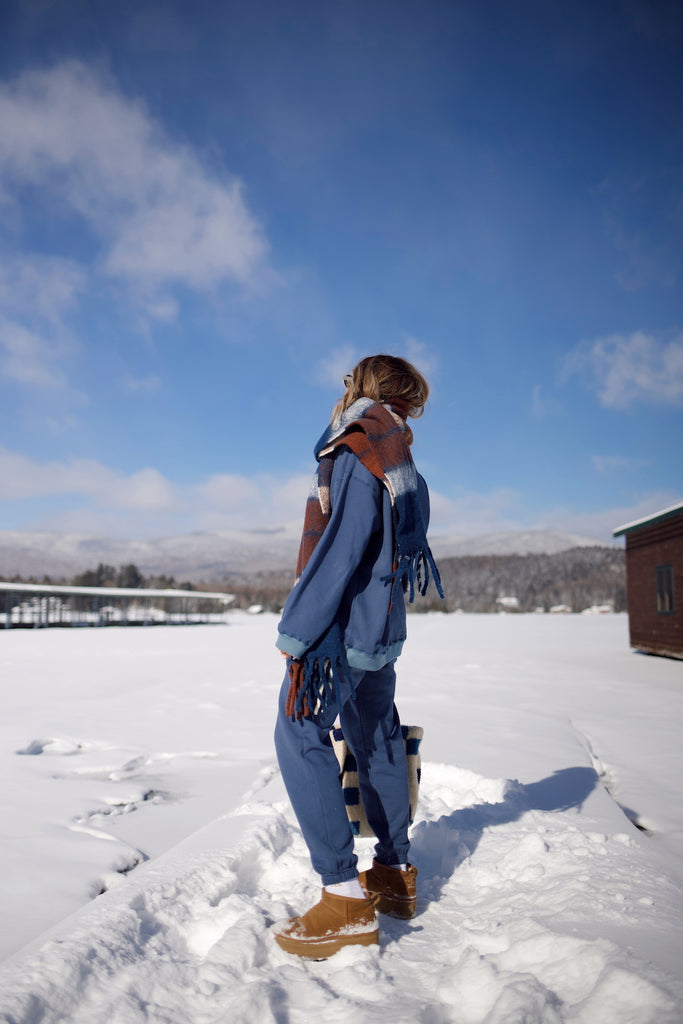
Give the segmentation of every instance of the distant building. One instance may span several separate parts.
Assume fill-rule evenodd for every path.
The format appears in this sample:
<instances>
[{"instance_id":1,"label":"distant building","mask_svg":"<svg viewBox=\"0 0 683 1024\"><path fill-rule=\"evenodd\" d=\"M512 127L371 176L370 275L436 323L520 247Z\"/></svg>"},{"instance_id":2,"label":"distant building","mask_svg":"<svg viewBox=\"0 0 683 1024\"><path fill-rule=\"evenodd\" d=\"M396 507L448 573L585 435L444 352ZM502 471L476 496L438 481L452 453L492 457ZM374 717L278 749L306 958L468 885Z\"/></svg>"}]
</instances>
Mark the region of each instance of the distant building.
<instances>
[{"instance_id":1,"label":"distant building","mask_svg":"<svg viewBox=\"0 0 683 1024\"><path fill-rule=\"evenodd\" d=\"M193 590L74 586L16 583L0 581L0 629L20 628L132 625L208 623L226 621L225 610L235 597L224 593Z\"/></svg>"},{"instance_id":2,"label":"distant building","mask_svg":"<svg viewBox=\"0 0 683 1024\"><path fill-rule=\"evenodd\" d=\"M614 530L614 537L626 536L627 603L631 646L645 652L683 659L683 502L677 505L635 522L624 525Z\"/></svg>"}]
</instances>

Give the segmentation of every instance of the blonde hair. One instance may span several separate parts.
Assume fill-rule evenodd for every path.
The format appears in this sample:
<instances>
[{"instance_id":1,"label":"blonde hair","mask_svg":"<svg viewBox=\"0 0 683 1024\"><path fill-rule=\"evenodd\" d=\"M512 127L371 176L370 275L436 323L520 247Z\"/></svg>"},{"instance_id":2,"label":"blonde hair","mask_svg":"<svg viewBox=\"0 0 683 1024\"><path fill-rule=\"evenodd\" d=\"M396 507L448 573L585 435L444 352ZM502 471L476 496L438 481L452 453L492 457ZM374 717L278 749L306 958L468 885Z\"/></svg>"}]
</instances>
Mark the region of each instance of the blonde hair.
<instances>
[{"instance_id":1,"label":"blonde hair","mask_svg":"<svg viewBox=\"0 0 683 1024\"><path fill-rule=\"evenodd\" d=\"M423 413L429 394L429 387L423 375L410 363L402 358L383 354L363 358L354 368L350 375L351 379L344 395L334 408L332 420L337 420L352 403L361 397L365 397L382 404L395 404L404 417L419 418ZM408 443L412 443L413 437L412 432L408 426L407 431Z\"/></svg>"}]
</instances>

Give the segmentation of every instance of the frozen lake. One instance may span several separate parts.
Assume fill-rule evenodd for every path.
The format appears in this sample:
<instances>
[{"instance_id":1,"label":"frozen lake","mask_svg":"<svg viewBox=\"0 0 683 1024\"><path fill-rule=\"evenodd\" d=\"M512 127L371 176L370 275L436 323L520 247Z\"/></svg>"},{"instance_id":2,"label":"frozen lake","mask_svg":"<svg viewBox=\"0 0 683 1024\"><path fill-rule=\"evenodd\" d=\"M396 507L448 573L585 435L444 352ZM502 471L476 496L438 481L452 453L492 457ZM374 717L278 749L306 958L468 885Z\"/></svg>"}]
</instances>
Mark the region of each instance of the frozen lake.
<instances>
[{"instance_id":1,"label":"frozen lake","mask_svg":"<svg viewBox=\"0 0 683 1024\"><path fill-rule=\"evenodd\" d=\"M3 714L0 722L2 930L0 1020L72 1022L317 1022L323 998L330 1021L506 1024L510 1021L679 1024L683 1014L683 802L680 798L683 663L631 653L625 615L516 616L412 615L406 649L398 664L398 703L404 723L424 726L422 798L413 831L413 859L420 871L418 916L411 922L382 921L380 950L345 950L328 963L312 964L285 955L270 941L269 923L315 902L318 886L281 787L271 744L275 705L284 665L274 645L276 617L230 613L228 625L3 632L0 637ZM369 861L372 843L363 840L360 854Z\"/></svg>"}]
</instances>

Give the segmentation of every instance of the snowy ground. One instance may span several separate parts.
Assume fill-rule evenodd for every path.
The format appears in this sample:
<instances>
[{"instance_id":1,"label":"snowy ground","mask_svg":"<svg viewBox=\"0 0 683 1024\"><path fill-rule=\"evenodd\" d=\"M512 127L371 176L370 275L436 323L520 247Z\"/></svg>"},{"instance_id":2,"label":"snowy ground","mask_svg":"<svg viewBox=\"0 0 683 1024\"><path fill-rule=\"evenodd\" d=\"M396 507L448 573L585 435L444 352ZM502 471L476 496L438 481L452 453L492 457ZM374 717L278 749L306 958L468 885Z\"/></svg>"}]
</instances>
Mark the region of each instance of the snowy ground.
<instances>
[{"instance_id":1,"label":"snowy ground","mask_svg":"<svg viewBox=\"0 0 683 1024\"><path fill-rule=\"evenodd\" d=\"M1 913L0 1020L9 1023L139 1024L238 1024L331 1022L453 1024L680 1024L683 1014L683 803L680 798L683 664L630 653L624 616L412 616L407 649L399 664L399 705L404 722L424 725L423 781L411 855L420 870L418 914L410 923L382 919L380 948L346 950L324 963L304 962L277 949L268 930L271 923L316 901L319 891L274 765L271 734L282 663L273 646L276 619L232 613L229 626L20 631L0 634L3 715L0 724ZM371 842L361 842L362 867L371 859Z\"/></svg>"}]
</instances>

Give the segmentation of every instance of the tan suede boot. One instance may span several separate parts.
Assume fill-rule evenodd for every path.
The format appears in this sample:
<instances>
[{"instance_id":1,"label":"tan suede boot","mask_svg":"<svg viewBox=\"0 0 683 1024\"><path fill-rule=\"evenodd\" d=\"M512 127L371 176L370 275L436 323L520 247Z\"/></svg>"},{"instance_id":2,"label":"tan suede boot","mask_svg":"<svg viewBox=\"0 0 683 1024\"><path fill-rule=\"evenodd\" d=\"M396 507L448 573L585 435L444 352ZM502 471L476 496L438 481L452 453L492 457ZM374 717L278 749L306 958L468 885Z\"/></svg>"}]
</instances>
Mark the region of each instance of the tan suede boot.
<instances>
[{"instance_id":1,"label":"tan suede boot","mask_svg":"<svg viewBox=\"0 0 683 1024\"><path fill-rule=\"evenodd\" d=\"M409 919L413 917L416 909L416 887L417 869L411 864L404 870L382 864L375 859L372 868L359 874L359 882L379 912L398 918Z\"/></svg>"},{"instance_id":2,"label":"tan suede boot","mask_svg":"<svg viewBox=\"0 0 683 1024\"><path fill-rule=\"evenodd\" d=\"M370 945L379 943L378 925L372 900L349 898L330 893L323 888L321 901L302 916L291 918L286 925L274 933L276 942L286 952L313 959L326 959L347 945Z\"/></svg>"}]
</instances>

